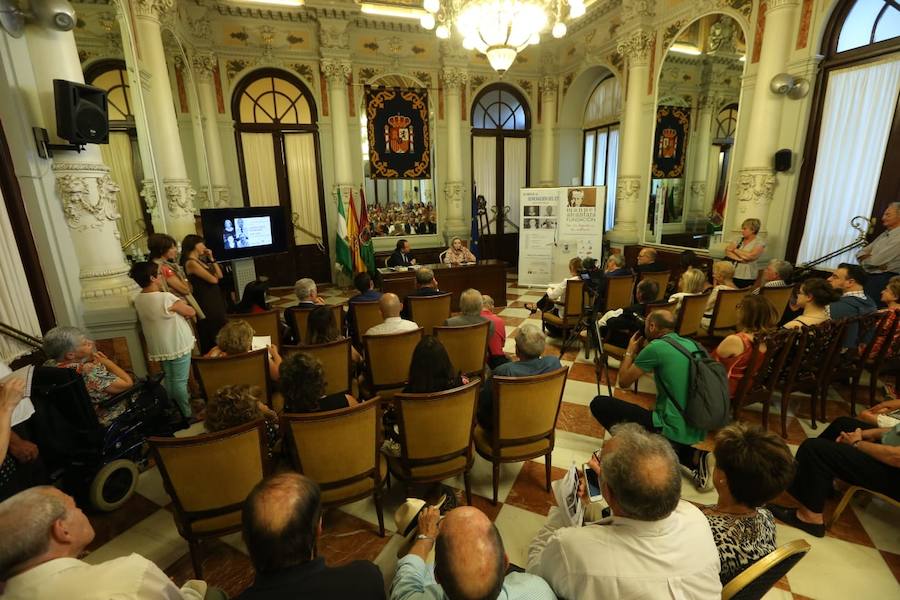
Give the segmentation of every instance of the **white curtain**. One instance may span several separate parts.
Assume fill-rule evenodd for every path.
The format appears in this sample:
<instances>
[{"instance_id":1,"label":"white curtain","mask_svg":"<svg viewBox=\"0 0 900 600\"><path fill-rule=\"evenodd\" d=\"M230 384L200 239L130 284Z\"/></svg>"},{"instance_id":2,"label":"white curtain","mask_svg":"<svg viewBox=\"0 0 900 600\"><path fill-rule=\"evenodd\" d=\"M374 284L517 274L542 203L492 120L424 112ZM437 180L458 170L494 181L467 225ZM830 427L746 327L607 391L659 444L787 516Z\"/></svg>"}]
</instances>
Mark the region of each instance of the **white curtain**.
<instances>
[{"instance_id":1,"label":"white curtain","mask_svg":"<svg viewBox=\"0 0 900 600\"><path fill-rule=\"evenodd\" d=\"M526 187L527 151L527 140L523 138L504 138L504 169L503 167L505 206L510 209L508 215L511 222L519 223L519 203L520 189ZM517 231L507 224L505 228L505 233L513 233Z\"/></svg>"},{"instance_id":2,"label":"white curtain","mask_svg":"<svg viewBox=\"0 0 900 600\"><path fill-rule=\"evenodd\" d=\"M291 212L298 215L297 223L303 230L293 229L297 246L322 242L319 197L318 192L319 188L314 141L314 135L310 133L285 134L285 144L286 164L291 200Z\"/></svg>"},{"instance_id":3,"label":"white curtain","mask_svg":"<svg viewBox=\"0 0 900 600\"><path fill-rule=\"evenodd\" d=\"M120 217L117 222L122 244L145 230L145 223L133 168L132 140L127 132L116 131L109 134L109 143L100 145L101 154L105 165L109 167L111 177L120 189L117 195L117 206ZM138 244L142 251L146 251L146 239L142 239ZM130 250L125 247L126 253Z\"/></svg>"},{"instance_id":4,"label":"white curtain","mask_svg":"<svg viewBox=\"0 0 900 600\"><path fill-rule=\"evenodd\" d=\"M881 172L886 146L897 105L900 88L900 58L895 55L887 61L833 72L829 75L814 176L810 196L804 233L798 254L798 263L815 259L852 242L857 235L848 225L854 215L870 215ZM853 253L846 253L821 264L832 268L852 258Z\"/></svg>"},{"instance_id":5,"label":"white curtain","mask_svg":"<svg viewBox=\"0 0 900 600\"><path fill-rule=\"evenodd\" d=\"M492 137L473 136L473 176L477 194L485 197L487 208L488 220L493 217L492 207L496 207L496 138ZM491 222L490 233L496 233L496 222ZM512 220L517 221L517 214Z\"/></svg>"},{"instance_id":6,"label":"white curtain","mask_svg":"<svg viewBox=\"0 0 900 600\"><path fill-rule=\"evenodd\" d=\"M613 127L610 131L607 152L607 166L606 190L607 196L606 200L605 231L613 230L615 219L615 201L617 178L618 157L619 143L619 131L618 127Z\"/></svg>"},{"instance_id":7,"label":"white curtain","mask_svg":"<svg viewBox=\"0 0 900 600\"><path fill-rule=\"evenodd\" d=\"M7 211L6 205L0 191L0 279L3 283L0 287L0 322L37 337L41 336L40 327L14 235ZM31 350L31 348L0 334L0 360L7 363Z\"/></svg>"},{"instance_id":8,"label":"white curtain","mask_svg":"<svg viewBox=\"0 0 900 600\"><path fill-rule=\"evenodd\" d=\"M274 139L272 133L240 133L241 139L249 200L250 206L279 206L279 198L275 166Z\"/></svg>"}]
</instances>

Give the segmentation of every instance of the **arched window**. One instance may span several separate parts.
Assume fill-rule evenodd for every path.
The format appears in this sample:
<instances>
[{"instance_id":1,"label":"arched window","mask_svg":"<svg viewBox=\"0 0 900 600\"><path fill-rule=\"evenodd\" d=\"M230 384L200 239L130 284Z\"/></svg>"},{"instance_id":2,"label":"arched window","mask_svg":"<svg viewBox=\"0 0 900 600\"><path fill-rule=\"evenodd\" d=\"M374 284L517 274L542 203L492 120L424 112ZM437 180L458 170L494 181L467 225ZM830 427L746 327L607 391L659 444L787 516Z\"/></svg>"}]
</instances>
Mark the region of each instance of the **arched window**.
<instances>
[{"instance_id":1,"label":"arched window","mask_svg":"<svg viewBox=\"0 0 900 600\"><path fill-rule=\"evenodd\" d=\"M528 187L530 178L530 136L531 118L527 102L517 89L507 84L498 83L487 86L475 98L471 112L472 134L472 175L477 194L484 196L491 221L490 232L498 237L488 236L483 246L485 254L516 264L518 259L518 231L515 225L519 217L519 189Z\"/></svg>"},{"instance_id":2,"label":"arched window","mask_svg":"<svg viewBox=\"0 0 900 600\"><path fill-rule=\"evenodd\" d=\"M620 86L614 75L609 74L597 84L588 101L585 110L583 124L583 141L582 184L586 186L606 186L607 195L606 199L605 230L613 229L615 214L615 193L617 177L617 165L620 127L619 122L622 103Z\"/></svg>"},{"instance_id":3,"label":"arched window","mask_svg":"<svg viewBox=\"0 0 900 600\"><path fill-rule=\"evenodd\" d=\"M232 107L244 205L249 206L283 206L290 216L295 247L292 257L295 269L275 269L283 273L284 283L291 283L300 272L319 281L330 281L330 262L328 258L325 215L316 109L311 92L296 75L277 69L265 69L250 74L238 83L232 98Z\"/></svg>"},{"instance_id":4,"label":"arched window","mask_svg":"<svg viewBox=\"0 0 900 600\"><path fill-rule=\"evenodd\" d=\"M738 110L738 104L734 103L727 106L720 110L716 118L716 132L714 136L714 143L725 143L723 142L733 143L735 133L737 124Z\"/></svg>"},{"instance_id":5,"label":"arched window","mask_svg":"<svg viewBox=\"0 0 900 600\"><path fill-rule=\"evenodd\" d=\"M90 85L107 90L108 112L111 126L115 127L114 122L127 122L133 125L134 116L126 68L124 61L116 60L102 61L91 66L85 73L85 81Z\"/></svg>"},{"instance_id":6,"label":"arched window","mask_svg":"<svg viewBox=\"0 0 900 600\"><path fill-rule=\"evenodd\" d=\"M844 0L839 2L826 27L822 51L825 57L816 84L804 158L788 243L787 256L801 262L812 261L853 242L857 235L848 223L856 215L879 217L890 203L897 200L900 189L900 171L892 166L900 164L900 113L897 108L900 91L900 5L897 0ZM855 252L848 252L820 264L832 268L841 262L854 260ZM882 226L879 221L874 233L880 233Z\"/></svg>"}]
</instances>

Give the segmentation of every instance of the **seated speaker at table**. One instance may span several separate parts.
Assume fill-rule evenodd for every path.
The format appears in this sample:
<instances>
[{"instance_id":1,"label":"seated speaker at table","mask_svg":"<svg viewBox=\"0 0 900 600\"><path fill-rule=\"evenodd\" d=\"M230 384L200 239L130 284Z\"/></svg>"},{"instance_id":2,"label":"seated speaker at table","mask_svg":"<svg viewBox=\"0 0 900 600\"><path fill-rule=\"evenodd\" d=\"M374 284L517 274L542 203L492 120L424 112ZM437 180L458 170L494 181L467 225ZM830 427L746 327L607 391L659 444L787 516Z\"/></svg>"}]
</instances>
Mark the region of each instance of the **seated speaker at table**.
<instances>
[{"instance_id":1,"label":"seated speaker at table","mask_svg":"<svg viewBox=\"0 0 900 600\"><path fill-rule=\"evenodd\" d=\"M459 264L463 263L476 262L477 260L473 253L468 248L463 245L461 238L457 237L454 237L449 248L444 254L443 262L449 264Z\"/></svg>"}]
</instances>

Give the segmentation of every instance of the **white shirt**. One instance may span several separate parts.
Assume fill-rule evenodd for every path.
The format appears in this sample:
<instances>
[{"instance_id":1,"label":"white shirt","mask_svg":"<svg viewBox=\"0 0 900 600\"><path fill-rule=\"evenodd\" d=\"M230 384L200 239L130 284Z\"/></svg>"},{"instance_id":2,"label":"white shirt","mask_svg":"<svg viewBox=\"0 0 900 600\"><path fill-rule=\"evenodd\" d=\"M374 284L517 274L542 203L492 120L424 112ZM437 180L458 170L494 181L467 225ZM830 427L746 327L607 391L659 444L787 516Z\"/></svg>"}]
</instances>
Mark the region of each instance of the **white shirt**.
<instances>
[{"instance_id":1,"label":"white shirt","mask_svg":"<svg viewBox=\"0 0 900 600\"><path fill-rule=\"evenodd\" d=\"M388 317L383 323L372 327L364 335L385 335L410 331L420 328L415 322L403 319L400 317Z\"/></svg>"},{"instance_id":2,"label":"white shirt","mask_svg":"<svg viewBox=\"0 0 900 600\"><path fill-rule=\"evenodd\" d=\"M171 310L172 305L180 299L169 292L141 292L134 298L134 305L140 319L145 338L147 343L148 359L152 361L161 361L175 359L190 353L194 346L194 336L189 324L185 318Z\"/></svg>"},{"instance_id":3,"label":"white shirt","mask_svg":"<svg viewBox=\"0 0 900 600\"><path fill-rule=\"evenodd\" d=\"M573 280L578 280L580 276L573 276L555 285L548 287L547 292L548 297L555 302L562 303L564 302L566 287L567 289L567 282Z\"/></svg>"},{"instance_id":4,"label":"white shirt","mask_svg":"<svg viewBox=\"0 0 900 600\"><path fill-rule=\"evenodd\" d=\"M74 558L59 558L43 563L9 579L2 597L6 600L105 600L113 598L120 600L203 600L208 586L202 581L190 580L180 590L154 563L136 553L127 556L92 565Z\"/></svg>"},{"instance_id":5,"label":"white shirt","mask_svg":"<svg viewBox=\"0 0 900 600\"><path fill-rule=\"evenodd\" d=\"M877 273L886 272L900 273L900 231L896 228L883 231L872 243L860 250L859 254L868 253L872 255L859 262L867 272Z\"/></svg>"},{"instance_id":6,"label":"white shirt","mask_svg":"<svg viewBox=\"0 0 900 600\"><path fill-rule=\"evenodd\" d=\"M566 526L566 517L554 506L547 522L531 543L527 571L543 577L560 597L570 600L593 598L620 598L656 600L720 600L722 587L719 579L720 563L718 552L707 520L698 508L685 501L680 501L675 511L665 519L649 522L614 516L583 527Z\"/></svg>"}]
</instances>

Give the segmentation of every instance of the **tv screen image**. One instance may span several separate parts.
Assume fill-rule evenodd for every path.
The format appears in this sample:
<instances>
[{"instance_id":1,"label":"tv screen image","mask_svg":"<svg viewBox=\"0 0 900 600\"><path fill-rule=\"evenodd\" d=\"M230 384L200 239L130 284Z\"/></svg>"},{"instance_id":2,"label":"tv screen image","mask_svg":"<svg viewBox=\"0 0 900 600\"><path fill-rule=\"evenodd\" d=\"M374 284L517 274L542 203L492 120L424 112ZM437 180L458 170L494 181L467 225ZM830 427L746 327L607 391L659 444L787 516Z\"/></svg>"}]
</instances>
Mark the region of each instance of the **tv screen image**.
<instances>
[{"instance_id":1,"label":"tv screen image","mask_svg":"<svg viewBox=\"0 0 900 600\"><path fill-rule=\"evenodd\" d=\"M213 209L201 209L201 220L204 238L218 260L230 260L286 252L288 248L284 209L278 206L273 207L248 207Z\"/></svg>"}]
</instances>

